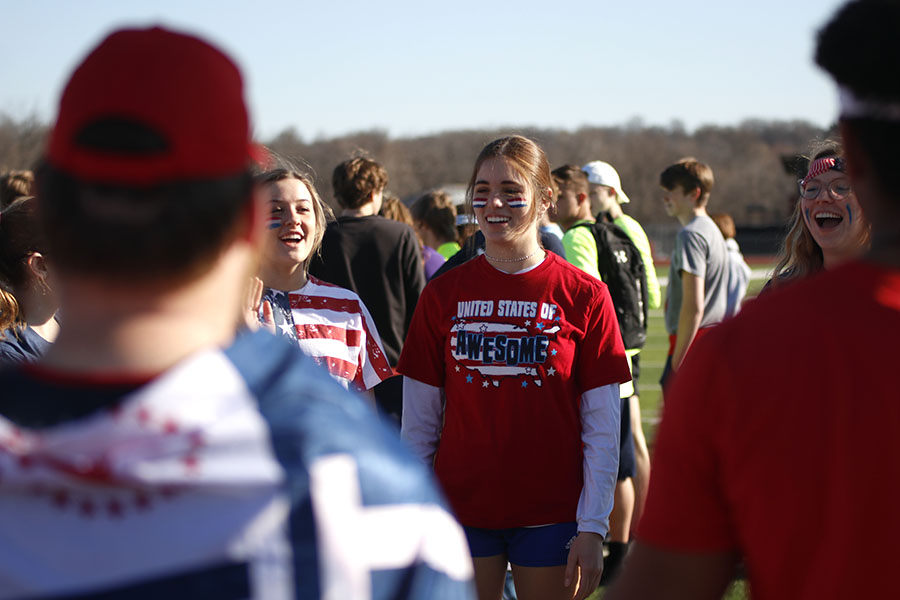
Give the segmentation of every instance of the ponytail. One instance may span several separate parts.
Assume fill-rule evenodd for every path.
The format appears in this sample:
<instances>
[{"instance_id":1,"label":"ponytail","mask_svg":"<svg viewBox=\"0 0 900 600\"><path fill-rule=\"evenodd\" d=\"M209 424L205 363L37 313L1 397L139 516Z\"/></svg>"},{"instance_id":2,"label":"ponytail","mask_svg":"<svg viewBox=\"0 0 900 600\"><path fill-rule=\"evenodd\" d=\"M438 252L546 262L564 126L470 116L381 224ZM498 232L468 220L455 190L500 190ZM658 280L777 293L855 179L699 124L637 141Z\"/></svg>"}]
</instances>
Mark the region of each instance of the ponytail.
<instances>
[{"instance_id":1,"label":"ponytail","mask_svg":"<svg viewBox=\"0 0 900 600\"><path fill-rule=\"evenodd\" d=\"M22 322L18 302L13 294L0 287L0 333L9 329L13 329Z\"/></svg>"}]
</instances>

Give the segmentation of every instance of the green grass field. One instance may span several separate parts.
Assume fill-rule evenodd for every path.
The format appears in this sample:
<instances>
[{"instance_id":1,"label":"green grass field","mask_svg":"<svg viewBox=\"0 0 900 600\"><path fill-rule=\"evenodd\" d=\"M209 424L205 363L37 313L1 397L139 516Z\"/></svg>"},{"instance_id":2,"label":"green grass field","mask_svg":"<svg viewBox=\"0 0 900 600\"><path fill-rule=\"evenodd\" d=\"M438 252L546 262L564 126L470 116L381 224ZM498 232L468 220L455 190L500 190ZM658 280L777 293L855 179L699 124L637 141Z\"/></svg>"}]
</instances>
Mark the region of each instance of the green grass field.
<instances>
[{"instance_id":1,"label":"green grass field","mask_svg":"<svg viewBox=\"0 0 900 600\"><path fill-rule=\"evenodd\" d=\"M648 339L640 355L640 364L641 370L639 384L639 391L645 435L651 445L654 437L660 413L661 389L658 382L665 364L668 347L668 337L665 330L664 323L663 308L650 311L649 316ZM748 298L756 295L765 283L765 279L755 279L750 282L747 295ZM668 277L668 266L657 268L658 277ZM664 300L666 296L666 288L662 287L662 294ZM772 268L756 266L755 269L766 268Z\"/></svg>"},{"instance_id":2,"label":"green grass field","mask_svg":"<svg viewBox=\"0 0 900 600\"><path fill-rule=\"evenodd\" d=\"M661 411L661 389L658 382L665 364L668 347L668 337L665 331L663 309L650 310L647 342L640 355L640 368L639 391L641 406L643 428L652 452L652 447ZM727 600L745 600L750 598L745 581L736 581L723 597ZM752 279L746 297L754 297L765 283L765 279ZM662 266L656 269L659 277L668 277L668 266ZM590 600L596 600L603 597L603 589L592 595ZM771 271L771 266L754 265L754 269L767 268ZM664 286L661 293L664 300L666 296L666 290Z\"/></svg>"}]
</instances>

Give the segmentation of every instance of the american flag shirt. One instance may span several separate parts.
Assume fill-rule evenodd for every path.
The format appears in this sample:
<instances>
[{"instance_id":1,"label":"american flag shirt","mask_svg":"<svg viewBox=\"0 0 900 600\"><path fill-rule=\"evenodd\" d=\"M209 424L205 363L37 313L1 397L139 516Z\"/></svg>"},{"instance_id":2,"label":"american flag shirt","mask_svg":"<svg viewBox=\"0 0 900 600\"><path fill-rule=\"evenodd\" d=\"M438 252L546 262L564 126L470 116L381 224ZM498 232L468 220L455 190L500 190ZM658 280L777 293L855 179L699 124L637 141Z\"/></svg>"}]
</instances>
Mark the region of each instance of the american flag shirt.
<instances>
[{"instance_id":1,"label":"american flag shirt","mask_svg":"<svg viewBox=\"0 0 900 600\"><path fill-rule=\"evenodd\" d=\"M386 600L420 599L472 600L472 569L463 531L450 514L424 467L409 455L395 434L377 420L359 398L340 388L296 348L263 332L241 335L230 348L201 351L148 381L128 382L67 375L29 367L0 372L0 598L160 598Z\"/></svg>"},{"instance_id":2,"label":"american flag shirt","mask_svg":"<svg viewBox=\"0 0 900 600\"><path fill-rule=\"evenodd\" d=\"M262 299L271 305L277 334L284 336L298 344L302 351L328 370L332 377L347 389L362 392L395 375L385 355L380 337L370 313L358 295L350 290L324 282L309 275L307 284L297 291L287 292L266 287Z\"/></svg>"}]
</instances>

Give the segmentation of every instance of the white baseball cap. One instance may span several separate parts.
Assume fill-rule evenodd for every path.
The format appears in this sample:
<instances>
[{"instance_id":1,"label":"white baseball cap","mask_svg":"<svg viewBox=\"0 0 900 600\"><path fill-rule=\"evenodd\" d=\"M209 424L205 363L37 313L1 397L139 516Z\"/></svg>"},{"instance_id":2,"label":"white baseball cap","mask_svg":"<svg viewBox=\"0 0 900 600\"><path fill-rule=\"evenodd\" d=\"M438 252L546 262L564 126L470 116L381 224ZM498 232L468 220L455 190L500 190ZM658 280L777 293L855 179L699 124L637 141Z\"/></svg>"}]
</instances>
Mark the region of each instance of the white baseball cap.
<instances>
[{"instance_id":1,"label":"white baseball cap","mask_svg":"<svg viewBox=\"0 0 900 600\"><path fill-rule=\"evenodd\" d=\"M630 202L630 200L621 187L621 183L620 178L616 170L608 163L598 160L587 163L581 170L586 173L590 183L606 186L612 188L616 191L618 204L622 204Z\"/></svg>"}]
</instances>

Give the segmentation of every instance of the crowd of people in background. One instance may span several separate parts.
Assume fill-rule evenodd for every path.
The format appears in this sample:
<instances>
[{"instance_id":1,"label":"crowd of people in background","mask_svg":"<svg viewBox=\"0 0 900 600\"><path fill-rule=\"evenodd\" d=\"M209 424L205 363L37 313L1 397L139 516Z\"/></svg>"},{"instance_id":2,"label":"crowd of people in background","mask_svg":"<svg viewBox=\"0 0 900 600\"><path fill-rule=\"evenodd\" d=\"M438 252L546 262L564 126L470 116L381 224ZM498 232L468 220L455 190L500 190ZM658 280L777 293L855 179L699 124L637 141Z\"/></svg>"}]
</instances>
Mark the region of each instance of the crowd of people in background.
<instances>
[{"instance_id":1,"label":"crowd of people in background","mask_svg":"<svg viewBox=\"0 0 900 600\"><path fill-rule=\"evenodd\" d=\"M9 171L0 177L0 510L13 518L0 520L0 597L240 597L585 600L601 585L612 584L610 598L718 597L742 564L755 598L869 597L891 588L890 552L900 524L893 516L895 459L874 467L899 429L885 340L900 329L900 205L892 188L900 107L900 80L880 75L900 68L900 7L884 0L856 0L843 7L819 36L816 60L841 86L841 139L814 142L773 274L756 300L745 299L751 275L729 214L715 211L713 168L692 156L659 165L659 199L678 226L664 299L648 235L626 211L631 202L616 167L594 156L555 167L537 142L516 134L493 140L476 156L461 205L443 189L427 190L405 203L388 191L389 173L366 155L347 157L331 173L334 208L324 201L310 172L252 143L240 72L226 55L200 38L159 28L115 31L83 60L65 87L45 156L34 171ZM639 384L649 311L662 309L669 340L662 379L665 409L652 460L641 418ZM853 577L840 568L852 553ZM95 85L116 80L114 92Z\"/></svg>"}]
</instances>

